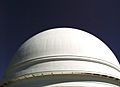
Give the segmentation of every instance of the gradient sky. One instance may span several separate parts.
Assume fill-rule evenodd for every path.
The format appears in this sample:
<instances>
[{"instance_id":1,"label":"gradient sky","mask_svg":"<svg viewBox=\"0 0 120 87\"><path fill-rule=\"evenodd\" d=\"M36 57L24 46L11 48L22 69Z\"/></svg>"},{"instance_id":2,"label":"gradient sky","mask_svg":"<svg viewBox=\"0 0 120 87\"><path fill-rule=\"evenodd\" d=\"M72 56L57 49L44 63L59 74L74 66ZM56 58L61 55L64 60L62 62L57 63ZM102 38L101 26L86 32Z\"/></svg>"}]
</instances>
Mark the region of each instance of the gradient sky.
<instances>
[{"instance_id":1,"label":"gradient sky","mask_svg":"<svg viewBox=\"0 0 120 87\"><path fill-rule=\"evenodd\" d=\"M0 3L0 79L1 79L12 57L21 44L31 37L32 36L40 32L51 28L60 27L71 27L81 29L93 34L99 38L109 46L119 60L120 62L120 50L119 52L120 46L120 0L12 0L4 1L6 0L1 0Z\"/></svg>"}]
</instances>

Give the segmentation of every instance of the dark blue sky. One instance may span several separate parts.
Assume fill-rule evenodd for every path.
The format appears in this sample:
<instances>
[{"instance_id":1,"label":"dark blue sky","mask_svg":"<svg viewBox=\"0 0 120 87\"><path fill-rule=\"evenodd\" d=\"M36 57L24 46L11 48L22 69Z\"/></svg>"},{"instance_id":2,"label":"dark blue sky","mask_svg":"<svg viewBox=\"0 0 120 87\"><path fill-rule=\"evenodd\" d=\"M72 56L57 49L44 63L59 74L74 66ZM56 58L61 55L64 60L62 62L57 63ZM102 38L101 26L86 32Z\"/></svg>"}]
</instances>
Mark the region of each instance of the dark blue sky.
<instances>
[{"instance_id":1,"label":"dark blue sky","mask_svg":"<svg viewBox=\"0 0 120 87\"><path fill-rule=\"evenodd\" d=\"M12 0L4 1L6 0L1 0L0 3L0 79L2 78L3 74L9 63L12 57L21 44L29 38L34 35L40 32L50 28L59 27L72 27L84 30L88 32L93 34L98 37L108 45L112 50L120 61L120 50L119 52L120 46L120 0L22 0Z\"/></svg>"}]
</instances>

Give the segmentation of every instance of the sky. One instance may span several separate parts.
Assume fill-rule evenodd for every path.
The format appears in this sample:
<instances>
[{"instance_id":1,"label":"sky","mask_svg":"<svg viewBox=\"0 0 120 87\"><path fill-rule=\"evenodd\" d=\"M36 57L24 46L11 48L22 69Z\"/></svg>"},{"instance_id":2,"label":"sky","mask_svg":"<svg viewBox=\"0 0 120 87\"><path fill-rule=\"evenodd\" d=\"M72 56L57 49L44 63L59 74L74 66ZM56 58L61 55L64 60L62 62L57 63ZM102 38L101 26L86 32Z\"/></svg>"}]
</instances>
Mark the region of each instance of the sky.
<instances>
[{"instance_id":1,"label":"sky","mask_svg":"<svg viewBox=\"0 0 120 87\"><path fill-rule=\"evenodd\" d=\"M20 46L22 44L28 39L34 35L45 30L58 27L70 27L80 29L88 32L96 36L106 43L114 53L120 62L120 50L119 52L120 46L120 0L7 0L1 0L0 3L0 79L1 81L2 77L10 62L15 53Z\"/></svg>"}]
</instances>

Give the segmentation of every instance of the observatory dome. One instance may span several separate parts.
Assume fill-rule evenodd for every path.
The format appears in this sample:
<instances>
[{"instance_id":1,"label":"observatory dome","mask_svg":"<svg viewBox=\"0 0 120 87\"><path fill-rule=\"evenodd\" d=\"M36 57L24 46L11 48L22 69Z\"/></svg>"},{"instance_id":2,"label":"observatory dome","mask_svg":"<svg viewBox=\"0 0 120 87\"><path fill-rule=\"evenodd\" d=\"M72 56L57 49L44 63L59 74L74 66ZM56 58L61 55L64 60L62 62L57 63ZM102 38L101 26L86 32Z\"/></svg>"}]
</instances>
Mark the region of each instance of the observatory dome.
<instances>
[{"instance_id":1,"label":"observatory dome","mask_svg":"<svg viewBox=\"0 0 120 87\"><path fill-rule=\"evenodd\" d=\"M32 73L45 72L68 72L73 72L92 73L109 76L115 77L120 79L120 73L119 64L117 60L117 59L109 48L100 40L96 37L84 31L70 28L58 28L54 29L51 29L40 33L34 36L28 40L19 48L12 61L5 76L5 79L8 80L21 76Z\"/></svg>"}]
</instances>

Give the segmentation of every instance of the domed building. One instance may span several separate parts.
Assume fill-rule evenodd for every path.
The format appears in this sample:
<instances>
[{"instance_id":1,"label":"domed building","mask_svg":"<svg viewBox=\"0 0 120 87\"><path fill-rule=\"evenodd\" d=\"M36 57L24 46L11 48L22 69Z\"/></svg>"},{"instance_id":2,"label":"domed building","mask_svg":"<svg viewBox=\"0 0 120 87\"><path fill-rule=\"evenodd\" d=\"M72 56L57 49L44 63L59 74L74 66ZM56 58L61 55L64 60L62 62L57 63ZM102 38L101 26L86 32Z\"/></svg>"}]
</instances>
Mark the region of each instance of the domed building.
<instances>
[{"instance_id":1,"label":"domed building","mask_svg":"<svg viewBox=\"0 0 120 87\"><path fill-rule=\"evenodd\" d=\"M62 87L70 86L74 87L78 86L79 87L120 87L120 65L112 51L100 40L94 36L84 31L70 28L57 28L55 29L51 29L40 33L34 36L24 43L18 50L12 60L6 73L4 77L4 83L2 87Z\"/></svg>"}]
</instances>

